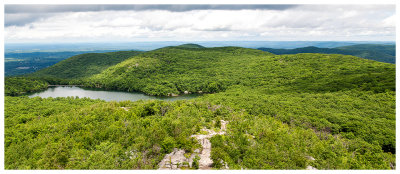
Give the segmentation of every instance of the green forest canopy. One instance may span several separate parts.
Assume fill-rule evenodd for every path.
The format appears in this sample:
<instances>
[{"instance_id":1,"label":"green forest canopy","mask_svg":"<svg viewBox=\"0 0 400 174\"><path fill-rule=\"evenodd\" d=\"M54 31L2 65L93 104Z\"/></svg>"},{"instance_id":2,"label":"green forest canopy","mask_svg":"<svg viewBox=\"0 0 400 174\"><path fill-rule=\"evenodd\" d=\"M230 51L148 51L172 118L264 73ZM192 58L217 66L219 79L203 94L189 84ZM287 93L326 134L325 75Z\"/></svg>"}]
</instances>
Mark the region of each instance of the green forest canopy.
<instances>
[{"instance_id":1,"label":"green forest canopy","mask_svg":"<svg viewBox=\"0 0 400 174\"><path fill-rule=\"evenodd\" d=\"M99 53L89 53L73 56L54 65L40 70L31 74L28 74L28 76L50 77L54 78L69 79L74 79L78 78L87 77L101 72L107 68L131 57L141 53L140 51L117 51L119 52Z\"/></svg>"}]
</instances>

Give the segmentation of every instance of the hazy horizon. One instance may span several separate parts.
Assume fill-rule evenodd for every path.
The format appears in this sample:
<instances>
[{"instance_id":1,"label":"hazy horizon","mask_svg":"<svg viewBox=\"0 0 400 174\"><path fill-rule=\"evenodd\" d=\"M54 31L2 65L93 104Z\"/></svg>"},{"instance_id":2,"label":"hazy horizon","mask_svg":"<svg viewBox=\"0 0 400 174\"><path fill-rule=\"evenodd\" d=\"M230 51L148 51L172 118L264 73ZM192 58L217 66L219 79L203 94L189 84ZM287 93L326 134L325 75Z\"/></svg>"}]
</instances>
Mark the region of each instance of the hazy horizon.
<instances>
[{"instance_id":1,"label":"hazy horizon","mask_svg":"<svg viewBox=\"0 0 400 174\"><path fill-rule=\"evenodd\" d=\"M319 47L324 48L332 48L341 46L345 46L359 44L396 44L395 42L387 41L149 41L145 42L119 42L105 43L107 42L87 43L5 43L5 52L26 52L47 51L51 52L54 51L76 51L99 50L137 50L148 51L159 48L169 46L175 46L183 44L190 44L188 43L198 44L207 47L237 46L239 47L254 48L266 47L273 48L283 48L287 49L304 47L311 46Z\"/></svg>"}]
</instances>

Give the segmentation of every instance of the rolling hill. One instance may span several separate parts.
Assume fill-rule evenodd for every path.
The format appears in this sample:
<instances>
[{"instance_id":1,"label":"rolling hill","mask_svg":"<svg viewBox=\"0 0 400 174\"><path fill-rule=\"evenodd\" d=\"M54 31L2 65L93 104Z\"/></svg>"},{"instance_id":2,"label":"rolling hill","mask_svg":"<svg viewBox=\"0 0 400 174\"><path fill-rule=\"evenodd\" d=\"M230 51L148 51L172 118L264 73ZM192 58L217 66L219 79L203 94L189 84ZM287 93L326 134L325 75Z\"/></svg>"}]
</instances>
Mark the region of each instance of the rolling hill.
<instances>
[{"instance_id":1,"label":"rolling hill","mask_svg":"<svg viewBox=\"0 0 400 174\"><path fill-rule=\"evenodd\" d=\"M175 47L184 48L204 48L206 47L196 44L192 44L188 43L190 44L183 44Z\"/></svg>"},{"instance_id":2,"label":"rolling hill","mask_svg":"<svg viewBox=\"0 0 400 174\"><path fill-rule=\"evenodd\" d=\"M131 57L137 55L141 53L140 51L118 51L120 52L98 53L89 53L73 56L58 63L54 65L49 67L27 75L27 76L40 77L67 79L74 79L78 78L87 77L101 72L107 68Z\"/></svg>"},{"instance_id":3,"label":"rolling hill","mask_svg":"<svg viewBox=\"0 0 400 174\"><path fill-rule=\"evenodd\" d=\"M102 87L108 89L113 89L131 91L141 91L153 95L165 95L173 93L182 93L186 91L194 93L199 91L210 93L223 91L233 85L238 85L268 88L272 91L286 90L307 92L336 91L351 89L368 90L377 92L390 91L394 91L394 66L361 59L357 57L351 56L324 54L275 55L257 50L237 47L195 48L168 47L144 53L115 65L87 79L85 85L92 87Z\"/></svg>"},{"instance_id":4,"label":"rolling hill","mask_svg":"<svg viewBox=\"0 0 400 174\"><path fill-rule=\"evenodd\" d=\"M376 61L388 63L395 63L395 45L390 45L368 44L358 44L356 45L347 46L332 48L321 48L312 46L292 49L285 49L263 48L259 48L257 49L280 55L285 54L309 53L315 53L334 54L338 54L351 55Z\"/></svg>"}]
</instances>

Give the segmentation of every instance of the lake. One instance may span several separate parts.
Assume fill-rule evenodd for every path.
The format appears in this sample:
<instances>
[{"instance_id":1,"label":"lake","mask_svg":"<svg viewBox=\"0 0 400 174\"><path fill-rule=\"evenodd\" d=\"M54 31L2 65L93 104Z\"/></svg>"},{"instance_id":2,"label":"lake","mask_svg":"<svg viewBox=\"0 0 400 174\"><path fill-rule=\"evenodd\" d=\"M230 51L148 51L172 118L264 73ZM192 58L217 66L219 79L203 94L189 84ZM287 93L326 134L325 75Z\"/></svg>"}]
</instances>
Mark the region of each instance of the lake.
<instances>
[{"instance_id":1,"label":"lake","mask_svg":"<svg viewBox=\"0 0 400 174\"><path fill-rule=\"evenodd\" d=\"M80 99L85 97L93 99L99 99L107 101L123 101L128 100L132 101L143 100L148 100L153 99L171 101L189 99L195 98L202 95L200 94L190 94L173 97L168 97L150 96L143 93L137 92L108 91L99 89L94 89L82 88L74 86L59 86L55 87L50 87L44 91L28 94L29 97L36 97L38 96L44 98L52 97L54 98L59 97L78 96Z\"/></svg>"}]
</instances>

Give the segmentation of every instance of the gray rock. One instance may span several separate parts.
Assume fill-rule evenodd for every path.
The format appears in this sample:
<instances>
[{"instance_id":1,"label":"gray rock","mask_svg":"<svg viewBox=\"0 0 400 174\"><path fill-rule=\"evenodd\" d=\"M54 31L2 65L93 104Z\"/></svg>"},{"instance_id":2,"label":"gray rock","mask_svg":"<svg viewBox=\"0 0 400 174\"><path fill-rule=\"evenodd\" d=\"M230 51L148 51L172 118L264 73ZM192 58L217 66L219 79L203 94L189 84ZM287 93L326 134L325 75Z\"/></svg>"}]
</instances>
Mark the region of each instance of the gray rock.
<instances>
[{"instance_id":1,"label":"gray rock","mask_svg":"<svg viewBox=\"0 0 400 174\"><path fill-rule=\"evenodd\" d=\"M308 160L315 161L315 159L311 156L306 156L306 157Z\"/></svg>"},{"instance_id":2,"label":"gray rock","mask_svg":"<svg viewBox=\"0 0 400 174\"><path fill-rule=\"evenodd\" d=\"M307 166L306 170L318 170L318 169L311 166Z\"/></svg>"}]
</instances>

